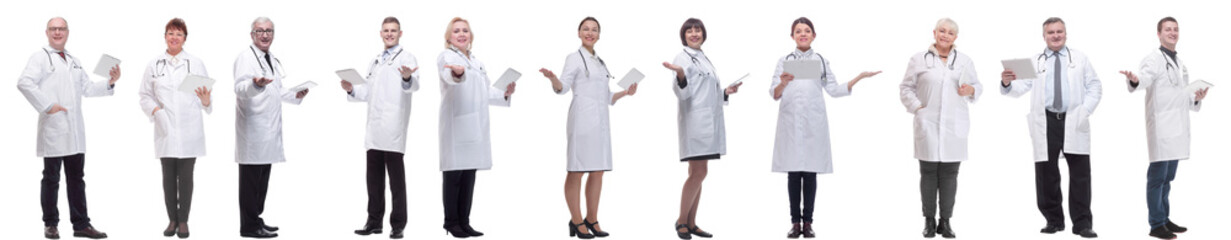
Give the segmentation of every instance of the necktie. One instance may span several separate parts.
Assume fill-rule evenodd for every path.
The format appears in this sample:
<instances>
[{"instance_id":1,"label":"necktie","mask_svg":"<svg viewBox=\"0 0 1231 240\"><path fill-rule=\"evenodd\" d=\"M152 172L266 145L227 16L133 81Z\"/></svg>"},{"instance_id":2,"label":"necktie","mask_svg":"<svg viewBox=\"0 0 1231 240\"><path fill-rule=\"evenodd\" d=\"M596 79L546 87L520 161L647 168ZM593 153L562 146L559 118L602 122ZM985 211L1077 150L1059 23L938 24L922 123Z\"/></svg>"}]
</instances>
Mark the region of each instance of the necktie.
<instances>
[{"instance_id":1,"label":"necktie","mask_svg":"<svg viewBox=\"0 0 1231 240\"><path fill-rule=\"evenodd\" d=\"M65 53L61 52L58 52L59 56L61 56L63 60L67 61L66 60L66 56Z\"/></svg>"},{"instance_id":2,"label":"necktie","mask_svg":"<svg viewBox=\"0 0 1231 240\"><path fill-rule=\"evenodd\" d=\"M270 69L270 73L274 73L275 72L273 67L271 59L270 54L267 53L264 57L267 63L268 64Z\"/></svg>"},{"instance_id":3,"label":"necktie","mask_svg":"<svg viewBox=\"0 0 1231 240\"><path fill-rule=\"evenodd\" d=\"M1063 103L1062 89L1061 78L1061 60L1059 56L1059 51L1055 51L1053 55L1055 58L1055 64L1053 69L1054 75L1054 95L1053 108L1064 113L1065 109Z\"/></svg>"}]
</instances>

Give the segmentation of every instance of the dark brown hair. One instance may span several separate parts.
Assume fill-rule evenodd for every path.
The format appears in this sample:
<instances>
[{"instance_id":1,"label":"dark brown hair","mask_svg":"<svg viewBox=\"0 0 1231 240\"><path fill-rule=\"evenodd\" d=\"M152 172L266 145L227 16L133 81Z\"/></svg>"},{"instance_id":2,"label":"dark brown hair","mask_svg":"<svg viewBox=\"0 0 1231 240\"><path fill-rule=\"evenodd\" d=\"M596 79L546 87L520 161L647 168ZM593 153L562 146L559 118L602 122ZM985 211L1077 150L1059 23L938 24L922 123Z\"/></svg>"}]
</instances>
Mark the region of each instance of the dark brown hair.
<instances>
[{"instance_id":1,"label":"dark brown hair","mask_svg":"<svg viewBox=\"0 0 1231 240\"><path fill-rule=\"evenodd\" d=\"M1178 21L1174 18L1169 16L1160 20L1157 25L1157 31L1160 32L1161 32L1163 23L1168 22L1173 22L1177 24L1178 26Z\"/></svg>"},{"instance_id":2,"label":"dark brown hair","mask_svg":"<svg viewBox=\"0 0 1231 240\"><path fill-rule=\"evenodd\" d=\"M688 18L683 24L680 30L680 38L682 45L687 46L687 42L685 36L686 32L690 29L699 28L702 32L702 41L707 40L707 34L708 32L705 27L701 20L694 18Z\"/></svg>"},{"instance_id":3,"label":"dark brown hair","mask_svg":"<svg viewBox=\"0 0 1231 240\"><path fill-rule=\"evenodd\" d=\"M578 28L578 30L579 32L586 21L592 21L596 23L597 26L598 24L598 29L595 31L601 32L601 25L597 19L593 17L586 17L580 22Z\"/></svg>"},{"instance_id":4,"label":"dark brown hair","mask_svg":"<svg viewBox=\"0 0 1231 240\"><path fill-rule=\"evenodd\" d=\"M188 35L188 31L185 23L182 19L178 18L174 18L168 22L165 27L165 32L168 32L172 30L179 30L183 32L185 37L189 36Z\"/></svg>"}]
</instances>

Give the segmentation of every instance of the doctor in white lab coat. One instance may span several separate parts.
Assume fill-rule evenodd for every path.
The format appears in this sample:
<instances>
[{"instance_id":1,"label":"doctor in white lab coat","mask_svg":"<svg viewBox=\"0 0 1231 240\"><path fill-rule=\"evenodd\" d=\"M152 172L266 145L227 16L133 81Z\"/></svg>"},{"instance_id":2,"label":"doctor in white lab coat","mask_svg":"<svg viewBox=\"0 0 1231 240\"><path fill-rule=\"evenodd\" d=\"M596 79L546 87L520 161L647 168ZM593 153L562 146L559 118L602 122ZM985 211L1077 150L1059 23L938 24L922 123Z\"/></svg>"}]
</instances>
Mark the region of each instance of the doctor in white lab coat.
<instances>
[{"instance_id":1,"label":"doctor in white lab coat","mask_svg":"<svg viewBox=\"0 0 1231 240\"><path fill-rule=\"evenodd\" d=\"M597 213L604 171L612 171L612 150L610 124L608 108L621 98L635 94L638 84L632 84L627 90L613 93L609 88L609 81L613 78L603 60L597 56L594 47L600 36L600 24L594 17L586 17L578 26L578 36L582 42L581 48L566 57L563 74L559 76L545 68L539 70L552 82L553 91L562 95L572 90L573 96L568 116L567 129L568 146L567 153L567 174L565 184L565 196L566 204L571 214L570 225L570 236L579 235L583 238L596 236L603 237L610 235L598 226ZM586 198L587 216L582 217L580 207L581 177L588 173L589 177L586 182Z\"/></svg>"},{"instance_id":2,"label":"doctor in white lab coat","mask_svg":"<svg viewBox=\"0 0 1231 240\"><path fill-rule=\"evenodd\" d=\"M701 45L707 40L707 32L701 20L689 17L683 24L680 30L680 40L685 49L675 57L673 62L663 62L664 67L674 72L674 79L671 83L673 91L679 100L678 105L678 124L680 161L689 162L689 176L685 182L682 192L680 212L675 224L677 235L683 239L689 239L693 235L708 237L713 236L696 226L696 212L699 205L703 181L708 171L707 164L709 160L718 159L726 153L725 128L723 109L729 95L737 92L740 84L727 87L722 87L713 64L701 49Z\"/></svg>"},{"instance_id":3,"label":"doctor in white lab coat","mask_svg":"<svg viewBox=\"0 0 1231 240\"><path fill-rule=\"evenodd\" d=\"M1199 111L1209 89L1199 89L1194 92L1187 91L1189 80L1187 68L1183 61L1177 57L1176 46L1179 36L1178 22L1173 17L1165 17L1158 22L1157 31L1161 47L1152 51L1140 62L1140 70L1135 74L1128 71L1121 71L1126 77L1129 91L1145 90L1146 124L1149 158L1150 162L1147 173L1147 188L1148 222L1151 228L1150 236L1166 239L1176 238L1175 234L1184 232L1188 229L1172 222L1169 217L1170 209L1169 203L1170 183L1175 178L1179 160L1189 159L1191 135L1189 113Z\"/></svg>"},{"instance_id":4,"label":"doctor in white lab coat","mask_svg":"<svg viewBox=\"0 0 1231 240\"><path fill-rule=\"evenodd\" d=\"M772 159L772 171L788 173L788 185L792 227L787 237L815 237L811 226L816 187L816 174L832 173L832 156L829 136L828 121L823 92L827 92L831 97L840 97L850 95L852 87L863 79L877 75L881 71L863 72L848 82L839 83L829 67L829 62L810 46L816 37L812 23L807 17L800 17L791 24L791 37L796 45L796 50L778 60L770 86L769 92L772 98L780 102ZM795 78L795 73L785 72L784 63L800 60L820 60L821 79Z\"/></svg>"},{"instance_id":5,"label":"doctor in white lab coat","mask_svg":"<svg viewBox=\"0 0 1231 240\"><path fill-rule=\"evenodd\" d=\"M91 81L88 70L84 69L77 58L65 50L69 29L65 19L58 17L49 20L45 31L49 45L30 55L26 66L18 80L17 87L38 114L36 155L45 159L41 186L41 203L43 215L45 238L59 238L58 227L59 217L57 203L61 167L63 166L68 185L67 192L74 232L85 234L90 237L106 237L105 233L99 232L91 226L87 211L83 174L85 147L84 121L82 111L82 97L112 96L114 92L114 84L121 77L118 65L109 71L110 79L106 81Z\"/></svg>"},{"instance_id":6,"label":"doctor in white lab coat","mask_svg":"<svg viewBox=\"0 0 1231 240\"><path fill-rule=\"evenodd\" d=\"M1034 62L1038 76L1033 79L1019 79L1013 71L1007 69L1002 73L1001 94L1016 97L1031 93L1031 108L1027 116L1028 128L1032 141L1035 164L1037 204L1048 223L1040 232L1049 234L1065 230L1063 200L1058 162L1062 154L1069 167L1070 176L1069 199L1073 224L1072 232L1083 237L1094 238L1098 235L1092 230L1090 161L1090 127L1089 118L1097 106L1101 97L1101 84L1091 64L1085 55L1066 46L1066 28L1063 20L1052 17L1043 23L1044 37L1048 47L1034 58Z\"/></svg>"},{"instance_id":7,"label":"doctor in white lab coat","mask_svg":"<svg viewBox=\"0 0 1231 240\"><path fill-rule=\"evenodd\" d=\"M445 213L445 221L444 228L455 237L474 237L484 235L471 227L469 217L473 196L476 170L489 170L492 164L491 140L488 105L510 106L510 99L516 84L512 82L504 92L492 86L485 67L470 51L474 37L467 20L455 17L450 22L446 30L446 50L438 54L437 67L440 78L442 97L439 119L440 168L443 173L443 202Z\"/></svg>"},{"instance_id":8,"label":"doctor in white lab coat","mask_svg":"<svg viewBox=\"0 0 1231 240\"><path fill-rule=\"evenodd\" d=\"M341 86L346 91L348 100L354 102L368 102L365 146L367 150L366 177L368 198L367 207L368 216L363 228L354 231L360 235L368 235L381 232L385 206L385 176L387 170L389 177L389 187L393 201L390 222L392 229L390 237L398 239L403 237L403 230L407 222L407 198L405 178L404 155L406 151L407 133L412 102L412 93L419 88L418 64L415 57L400 46L401 29L399 20L393 16L383 19L380 34L385 48L370 63L366 84L354 85L342 79Z\"/></svg>"},{"instance_id":9,"label":"doctor in white lab coat","mask_svg":"<svg viewBox=\"0 0 1231 240\"><path fill-rule=\"evenodd\" d=\"M938 233L947 238L956 237L949 222L954 207L960 162L967 159L967 150L970 125L968 103L973 103L983 91L971 59L955 49L954 43L958 35L958 24L949 18L941 18L933 31L935 41L926 52L920 52L911 58L901 85L901 100L907 111L914 115L914 158L920 160L920 183L925 221L924 237L932 238ZM939 194L940 223L935 220Z\"/></svg>"},{"instance_id":10,"label":"doctor in white lab coat","mask_svg":"<svg viewBox=\"0 0 1231 240\"><path fill-rule=\"evenodd\" d=\"M282 137L282 103L300 104L308 92L306 89L298 92L288 92L283 82L284 70L280 62L269 50L274 38L274 25L269 18L260 17L253 21L250 35L254 43L238 54L234 64L234 90L237 95L236 104L236 161L239 165L240 184L241 236L248 237L276 237L277 227L266 225L260 215L263 210L272 163L285 162Z\"/></svg>"},{"instance_id":11,"label":"doctor in white lab coat","mask_svg":"<svg viewBox=\"0 0 1231 240\"><path fill-rule=\"evenodd\" d=\"M209 77L202 60L183 51L183 46L187 39L187 27L182 19L171 19L165 28L164 38L167 45L166 51L147 64L139 92L139 103L143 113L154 123L155 158L159 159L161 164L164 200L169 222L164 234L168 236L175 234L187 237L189 232L187 222L190 211L194 184L193 175L196 158L205 156L206 151L202 111L208 113L212 112L210 90L201 86L190 93L179 90L185 78L191 75Z\"/></svg>"}]
</instances>

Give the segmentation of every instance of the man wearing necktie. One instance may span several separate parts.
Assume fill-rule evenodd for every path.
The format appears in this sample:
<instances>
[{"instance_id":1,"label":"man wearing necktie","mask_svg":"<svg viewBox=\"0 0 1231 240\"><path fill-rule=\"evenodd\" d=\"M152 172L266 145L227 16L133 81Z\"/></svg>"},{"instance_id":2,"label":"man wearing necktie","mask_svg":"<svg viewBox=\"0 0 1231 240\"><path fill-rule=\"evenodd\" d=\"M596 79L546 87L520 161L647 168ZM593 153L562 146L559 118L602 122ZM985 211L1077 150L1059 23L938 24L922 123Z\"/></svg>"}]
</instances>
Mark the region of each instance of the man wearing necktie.
<instances>
[{"instance_id":1,"label":"man wearing necktie","mask_svg":"<svg viewBox=\"0 0 1231 240\"><path fill-rule=\"evenodd\" d=\"M69 30L65 19L57 17L49 20L46 29L49 45L31 55L17 85L20 91L39 114L36 152L44 161L43 177L41 183L41 201L44 225L44 237L58 240L59 211L57 205L61 168L67 178L67 192L70 214L75 237L85 237L94 239L107 238L106 234L92 227L87 209L84 180L85 140L81 97L111 96L114 92L114 85L121 75L118 65L110 69L108 81L91 81L87 71L83 69L77 59L65 50Z\"/></svg>"},{"instance_id":2,"label":"man wearing necktie","mask_svg":"<svg viewBox=\"0 0 1231 240\"><path fill-rule=\"evenodd\" d=\"M1058 163L1062 157L1068 163L1070 179L1069 205L1074 234L1087 238L1096 238L1097 234L1092 230L1090 156L1090 127L1089 118L1101 98L1101 83L1085 55L1066 46L1066 28L1063 20L1052 17L1043 23L1044 38L1048 48L1035 59L1039 74L1035 79L1018 79L1015 73L1008 69L1002 72L1001 94L1017 97L1032 92L1032 103L1028 118L1030 134L1032 138L1035 164L1036 198L1038 207L1047 222L1040 232L1049 234L1065 230L1061 178ZM1029 91L1036 86L1041 86L1043 91Z\"/></svg>"}]
</instances>

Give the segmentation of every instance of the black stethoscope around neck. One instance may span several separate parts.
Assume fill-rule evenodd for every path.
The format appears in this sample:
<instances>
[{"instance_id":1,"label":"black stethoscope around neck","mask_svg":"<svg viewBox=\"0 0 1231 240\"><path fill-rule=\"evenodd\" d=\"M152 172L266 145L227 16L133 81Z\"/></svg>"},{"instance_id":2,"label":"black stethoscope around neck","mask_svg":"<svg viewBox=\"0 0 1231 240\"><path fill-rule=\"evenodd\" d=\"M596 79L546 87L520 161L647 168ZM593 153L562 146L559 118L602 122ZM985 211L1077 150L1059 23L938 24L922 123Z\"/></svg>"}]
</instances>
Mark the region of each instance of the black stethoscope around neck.
<instances>
[{"instance_id":1,"label":"black stethoscope around neck","mask_svg":"<svg viewBox=\"0 0 1231 240\"><path fill-rule=\"evenodd\" d=\"M62 58L66 61L66 65L70 65L72 69L81 69L81 66L77 64L75 60L68 60L68 58L76 58L70 54L62 51L57 53L64 53L66 58ZM49 67L50 65L53 73L56 70L55 65L53 61L52 52L47 50L48 49L43 49L47 55L49 63Z\"/></svg>"},{"instance_id":2,"label":"black stethoscope around neck","mask_svg":"<svg viewBox=\"0 0 1231 240\"><path fill-rule=\"evenodd\" d=\"M948 64L949 66L948 65L949 70L954 70L955 68L956 59L959 51L953 50L954 55L946 57L948 59L952 59L953 61ZM930 55L938 60L942 60L941 58L942 56L935 53L931 51L929 51L924 55L925 59ZM932 61L927 61L927 66L929 69L934 67L935 63Z\"/></svg>"},{"instance_id":3,"label":"black stethoscope around neck","mask_svg":"<svg viewBox=\"0 0 1231 240\"><path fill-rule=\"evenodd\" d=\"M266 70L265 65L261 65L261 60L257 52L258 51L254 48L250 46L250 49L254 58L258 64L258 66L262 69L262 73L272 74L276 73L274 67L273 62L268 63L270 67L270 69ZM272 60L280 65L280 60L275 57L271 57ZM265 53L268 54L270 53Z\"/></svg>"},{"instance_id":4,"label":"black stethoscope around neck","mask_svg":"<svg viewBox=\"0 0 1231 240\"><path fill-rule=\"evenodd\" d=\"M1039 55L1036 59L1041 61L1038 62L1038 67L1036 71L1039 73L1043 73L1046 72L1046 60L1052 58L1045 51ZM1069 49L1068 54L1064 54L1068 59L1068 67L1072 68L1076 65L1072 60L1072 53ZM1054 51L1057 53L1067 50L1067 46L1058 51ZM1059 59L1056 60L1059 61Z\"/></svg>"},{"instance_id":5,"label":"black stethoscope around neck","mask_svg":"<svg viewBox=\"0 0 1231 240\"><path fill-rule=\"evenodd\" d=\"M590 71L588 67L588 64L585 58L585 56L579 48L578 53L581 58L582 58L582 62L585 69L585 73L588 78L590 75ZM614 79L614 76L612 76L606 66L604 61L596 56L595 55L595 59L597 59L599 63L603 68L606 73L607 71L607 76L605 76L609 79Z\"/></svg>"},{"instance_id":6,"label":"black stethoscope around neck","mask_svg":"<svg viewBox=\"0 0 1231 240\"><path fill-rule=\"evenodd\" d=\"M152 77L157 78L166 76L168 72L168 68L172 66L171 65L168 59L159 59L157 62L155 67L156 71ZM187 71L190 75L192 73L191 68L191 59L183 59L187 67Z\"/></svg>"}]
</instances>

